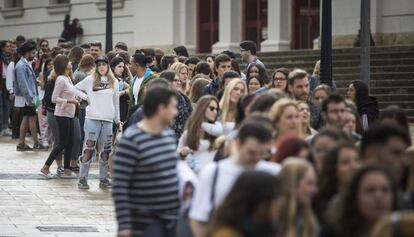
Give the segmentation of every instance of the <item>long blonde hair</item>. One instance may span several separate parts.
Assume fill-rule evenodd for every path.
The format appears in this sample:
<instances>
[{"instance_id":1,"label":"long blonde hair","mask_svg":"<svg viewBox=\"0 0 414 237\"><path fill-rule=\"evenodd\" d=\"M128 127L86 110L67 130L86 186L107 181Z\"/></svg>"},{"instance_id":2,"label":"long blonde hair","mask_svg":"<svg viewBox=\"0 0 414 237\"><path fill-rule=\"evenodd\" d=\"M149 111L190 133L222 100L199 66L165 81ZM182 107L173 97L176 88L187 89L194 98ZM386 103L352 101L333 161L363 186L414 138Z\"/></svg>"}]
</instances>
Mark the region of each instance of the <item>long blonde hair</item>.
<instances>
[{"instance_id":1,"label":"long blonde hair","mask_svg":"<svg viewBox=\"0 0 414 237\"><path fill-rule=\"evenodd\" d=\"M98 68L96 65L94 72L92 73L93 81L93 87L95 88L99 87L101 82L101 78L102 76L106 76L108 79L108 81L110 88L114 89L115 84L115 80L116 80L110 68L109 64L105 64L107 65L107 74L105 75L100 75L98 69Z\"/></svg>"},{"instance_id":2,"label":"long blonde hair","mask_svg":"<svg viewBox=\"0 0 414 237\"><path fill-rule=\"evenodd\" d=\"M298 102L291 99L285 98L281 98L273 104L269 112L269 116L271 120L273 123L274 124L278 123L286 108L290 106L292 106L296 108L299 112L299 109ZM298 135L301 135L301 125L299 125L298 131ZM279 131L276 132L279 133Z\"/></svg>"},{"instance_id":3,"label":"long blonde hair","mask_svg":"<svg viewBox=\"0 0 414 237\"><path fill-rule=\"evenodd\" d=\"M317 223L310 203L304 203L299 201L297 190L300 182L303 178L308 170L314 168L308 161L297 158L287 158L282 164L282 169L280 175L282 182L282 195L285 201L285 205L282 206L280 221L281 233L279 236L288 237L316 237L317 233ZM298 217L301 219L302 227L301 232L297 236L296 221Z\"/></svg>"},{"instance_id":4,"label":"long blonde hair","mask_svg":"<svg viewBox=\"0 0 414 237\"><path fill-rule=\"evenodd\" d=\"M244 88L244 93L243 95L247 94L247 87L245 83L245 82L240 79L233 79L233 80L229 82L224 91L222 99L220 101L220 105L221 113L220 118L221 116L221 120L224 124L226 122L230 112L231 106L235 109L236 108L236 104L232 105L229 103L231 103L230 99L230 95L233 90L238 84L242 84Z\"/></svg>"},{"instance_id":5,"label":"long blonde hair","mask_svg":"<svg viewBox=\"0 0 414 237\"><path fill-rule=\"evenodd\" d=\"M189 85L189 78L188 71L189 73L188 66L183 63L177 62L176 62L171 65L170 69L175 71L178 76L180 77L180 72L184 67L187 71L187 80L184 84L183 82L181 83L182 87L182 93L183 93L187 95L189 88L188 83Z\"/></svg>"}]
</instances>

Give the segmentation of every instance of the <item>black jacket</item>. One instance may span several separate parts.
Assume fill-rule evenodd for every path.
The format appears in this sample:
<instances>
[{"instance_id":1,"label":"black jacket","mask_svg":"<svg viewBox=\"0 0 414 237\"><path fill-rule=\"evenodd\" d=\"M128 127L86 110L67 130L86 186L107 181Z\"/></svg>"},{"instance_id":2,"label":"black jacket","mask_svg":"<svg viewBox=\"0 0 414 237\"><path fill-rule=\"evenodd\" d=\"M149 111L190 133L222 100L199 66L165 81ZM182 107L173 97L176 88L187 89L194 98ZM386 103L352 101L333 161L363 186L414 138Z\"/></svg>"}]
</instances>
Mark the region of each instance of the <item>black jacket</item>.
<instances>
[{"instance_id":1,"label":"black jacket","mask_svg":"<svg viewBox=\"0 0 414 237\"><path fill-rule=\"evenodd\" d=\"M362 102L358 107L358 112L361 118L363 125L364 130L365 130L374 123L379 117L379 108L377 99L375 97L369 96L366 101Z\"/></svg>"}]
</instances>

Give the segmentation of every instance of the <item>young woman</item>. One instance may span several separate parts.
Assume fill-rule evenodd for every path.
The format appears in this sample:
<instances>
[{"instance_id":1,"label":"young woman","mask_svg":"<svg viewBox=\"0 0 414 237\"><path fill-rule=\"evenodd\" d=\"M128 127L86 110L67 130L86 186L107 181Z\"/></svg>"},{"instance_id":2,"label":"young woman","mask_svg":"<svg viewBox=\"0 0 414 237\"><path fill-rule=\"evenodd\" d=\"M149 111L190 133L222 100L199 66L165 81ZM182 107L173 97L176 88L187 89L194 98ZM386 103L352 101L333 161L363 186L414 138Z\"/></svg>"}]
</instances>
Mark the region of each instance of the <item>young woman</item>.
<instances>
[{"instance_id":1,"label":"young woman","mask_svg":"<svg viewBox=\"0 0 414 237\"><path fill-rule=\"evenodd\" d=\"M397 105L391 105L382 110L381 112L379 120L380 123L386 123L391 122L396 123L402 128L410 135L410 131L408 119L407 115L403 109L402 109Z\"/></svg>"},{"instance_id":2,"label":"young woman","mask_svg":"<svg viewBox=\"0 0 414 237\"><path fill-rule=\"evenodd\" d=\"M311 142L312 152L312 156L311 158L318 173L321 172L322 166L326 153L338 143L346 142L351 143L353 142L347 134L340 130L335 128L330 127L328 128L324 128L320 130L318 134L315 135Z\"/></svg>"},{"instance_id":3,"label":"young woman","mask_svg":"<svg viewBox=\"0 0 414 237\"><path fill-rule=\"evenodd\" d=\"M188 76L188 66L182 63L177 62L171 65L171 70L174 70L180 79L182 88L181 88L180 92L184 94L187 94L188 84L189 83Z\"/></svg>"},{"instance_id":4,"label":"young woman","mask_svg":"<svg viewBox=\"0 0 414 237\"><path fill-rule=\"evenodd\" d=\"M247 79L246 82L248 89L248 93L254 93L265 85L263 79L259 76L252 76Z\"/></svg>"},{"instance_id":5,"label":"young woman","mask_svg":"<svg viewBox=\"0 0 414 237\"><path fill-rule=\"evenodd\" d=\"M178 106L177 108L179 112L172 127L175 133L178 142L184 130L186 122L189 117L193 111L191 102L189 98L183 93L181 92L182 86L182 82L179 78L178 74L176 74L176 72L172 70L166 70L160 74L160 78L164 78L171 83L173 89L177 91L178 95Z\"/></svg>"},{"instance_id":6,"label":"young woman","mask_svg":"<svg viewBox=\"0 0 414 237\"><path fill-rule=\"evenodd\" d=\"M287 137L281 141L278 147L276 147L276 152L272 159L272 161L279 163L281 163L286 159L290 157L301 158L306 160L308 158L310 151L310 147L308 143L304 140L300 138L294 137Z\"/></svg>"},{"instance_id":7,"label":"young woman","mask_svg":"<svg viewBox=\"0 0 414 237\"><path fill-rule=\"evenodd\" d=\"M40 139L44 147L47 148L52 144L52 134L47 120L45 104L42 102L42 104L37 113L38 117L39 127ZM53 63L52 58L48 57L50 58L45 59L42 66L42 69L39 74L38 81L38 87L39 99L43 102L43 100L45 93L45 87L47 79L47 77L50 73L53 67Z\"/></svg>"},{"instance_id":8,"label":"young woman","mask_svg":"<svg viewBox=\"0 0 414 237\"><path fill-rule=\"evenodd\" d=\"M336 203L334 203L328 211L327 218L327 224L321 236L342 237L362 237L369 236L375 225L382 217L391 214L391 212L397 209L398 197L397 187L391 175L385 168L374 166L365 166L356 172L339 197Z\"/></svg>"},{"instance_id":9,"label":"young woman","mask_svg":"<svg viewBox=\"0 0 414 237\"><path fill-rule=\"evenodd\" d=\"M379 116L379 111L378 102L376 98L369 95L369 88L364 82L357 80L354 81L352 81L348 88L347 93L347 97L354 102L357 107L358 112L361 118L364 130L367 130L369 126L373 124L377 120Z\"/></svg>"},{"instance_id":10,"label":"young woman","mask_svg":"<svg viewBox=\"0 0 414 237\"><path fill-rule=\"evenodd\" d=\"M324 99L328 97L331 93L331 88L328 86L324 84L321 84L314 89L312 98L313 102L313 104L319 108L321 108L322 102Z\"/></svg>"},{"instance_id":11,"label":"young woman","mask_svg":"<svg viewBox=\"0 0 414 237\"><path fill-rule=\"evenodd\" d=\"M191 85L189 97L190 100L193 104L193 109L194 107L194 106L198 101L204 94L204 89L210 82L210 80L206 79L203 77L197 77L199 78L195 78Z\"/></svg>"},{"instance_id":12,"label":"young woman","mask_svg":"<svg viewBox=\"0 0 414 237\"><path fill-rule=\"evenodd\" d=\"M110 66L113 73L115 77L118 81L118 88L120 103L119 101L120 111L120 119L122 123L126 120L128 112L129 89L129 85L128 83L129 79L132 79L132 75L121 57L114 57L110 62ZM130 77L131 78L126 78L122 75L125 75L125 69Z\"/></svg>"},{"instance_id":13,"label":"young woman","mask_svg":"<svg viewBox=\"0 0 414 237\"><path fill-rule=\"evenodd\" d=\"M286 68L279 68L275 70L272 75L272 83L271 88L276 88L281 90L287 93L289 93L288 86L288 76L290 72L290 70Z\"/></svg>"},{"instance_id":14,"label":"young woman","mask_svg":"<svg viewBox=\"0 0 414 237\"><path fill-rule=\"evenodd\" d=\"M84 51L81 47L77 46L74 46L70 51L68 55L70 62L71 60L72 66L72 71L74 72L76 71L84 53Z\"/></svg>"},{"instance_id":15,"label":"young woman","mask_svg":"<svg viewBox=\"0 0 414 237\"><path fill-rule=\"evenodd\" d=\"M351 105L347 105L347 107L344 114L344 120L343 131L353 137L358 141L361 139L361 135L363 132L361 120L357 111L354 104Z\"/></svg>"},{"instance_id":16,"label":"young woman","mask_svg":"<svg viewBox=\"0 0 414 237\"><path fill-rule=\"evenodd\" d=\"M246 71L247 73L246 77L247 79L253 77L259 77L263 80L263 84L269 84L270 81L269 80L267 76L266 70L260 65L256 63L253 62L249 64Z\"/></svg>"},{"instance_id":17,"label":"young woman","mask_svg":"<svg viewBox=\"0 0 414 237\"><path fill-rule=\"evenodd\" d=\"M250 236L265 237L276 237L276 232L277 217L280 207L280 187L279 180L270 174L258 171L247 171L242 173L235 183L221 206L217 208L212 218L211 224L207 236L212 237L246 237Z\"/></svg>"},{"instance_id":18,"label":"young woman","mask_svg":"<svg viewBox=\"0 0 414 237\"><path fill-rule=\"evenodd\" d=\"M314 135L318 132L310 126L310 111L309 106L306 102L302 101L299 101L298 103L301 126L301 133L303 138Z\"/></svg>"},{"instance_id":19,"label":"young woman","mask_svg":"<svg viewBox=\"0 0 414 237\"><path fill-rule=\"evenodd\" d=\"M219 103L216 97L210 95L206 95L199 100L195 109L187 121L186 125L186 129L180 139L177 149L179 156L185 160L193 170L197 173L207 164L213 160L215 154L214 143L215 139L222 134L222 128L220 123L216 122L219 110Z\"/></svg>"},{"instance_id":20,"label":"young woman","mask_svg":"<svg viewBox=\"0 0 414 237\"><path fill-rule=\"evenodd\" d=\"M240 79L233 79L226 87L224 91L223 96L220 102L220 106L221 112L219 117L223 127L223 133L226 135L230 133L235 127L236 116L237 112L237 104L240 98L247 93L246 83Z\"/></svg>"},{"instance_id":21,"label":"young woman","mask_svg":"<svg viewBox=\"0 0 414 237\"><path fill-rule=\"evenodd\" d=\"M276 131L275 144L277 148L279 144L285 137L290 136L301 137L301 126L299 116L299 108L297 102L287 98L283 98L274 103L270 110L269 115L271 119L275 125Z\"/></svg>"},{"instance_id":22,"label":"young woman","mask_svg":"<svg viewBox=\"0 0 414 237\"><path fill-rule=\"evenodd\" d=\"M340 143L333 148L325 155L319 177L319 191L315 199L314 205L314 209L320 221L322 221L324 213L334 197L336 195L345 189L347 183L351 177L361 165L361 160L359 152L356 146L351 143Z\"/></svg>"},{"instance_id":23,"label":"young woman","mask_svg":"<svg viewBox=\"0 0 414 237\"><path fill-rule=\"evenodd\" d=\"M312 201L317 192L317 184L316 173L312 165L308 162L306 160L293 158L287 158L282 164L282 169L280 175L282 182L282 195L284 203L281 209L281 214L279 220L278 236L288 237L292 236L303 237L317 237L319 228L311 206Z\"/></svg>"},{"instance_id":24,"label":"young woman","mask_svg":"<svg viewBox=\"0 0 414 237\"><path fill-rule=\"evenodd\" d=\"M99 56L95 59L96 69L92 74L76 85L77 89L86 93L89 97L88 105L86 109L86 118L84 128L85 136L82 155L80 158L80 168L78 188L85 189L89 188L87 181L90 165L93 159L97 141L99 144L99 170L100 182L99 186L102 188L110 188L112 185L108 178L108 163L109 155L112 150L112 134L113 122L120 126L118 82L110 70L108 59L104 56Z\"/></svg>"},{"instance_id":25,"label":"young woman","mask_svg":"<svg viewBox=\"0 0 414 237\"><path fill-rule=\"evenodd\" d=\"M87 95L84 94L75 90L73 85L72 80L69 76L72 71L72 66L68 58L63 55L58 55L55 59L53 64L55 73L57 78L56 79L55 85L52 96L52 102L57 104L56 105L54 114L57 121L59 132L59 138L57 146L53 148L45 164L41 170L41 174L48 178L53 178L54 176L49 170L50 166L60 153L64 150L64 172L61 178L73 178L70 168L70 162L72 155L72 150L74 135L74 126L73 119L75 115L76 104L79 104L79 100L75 98L75 95L81 96L83 99L87 99Z\"/></svg>"},{"instance_id":26,"label":"young woman","mask_svg":"<svg viewBox=\"0 0 414 237\"><path fill-rule=\"evenodd\" d=\"M209 56L208 54L205 58L205 60L209 65L210 67L212 72L215 72L214 68L215 56L210 54Z\"/></svg>"}]
</instances>

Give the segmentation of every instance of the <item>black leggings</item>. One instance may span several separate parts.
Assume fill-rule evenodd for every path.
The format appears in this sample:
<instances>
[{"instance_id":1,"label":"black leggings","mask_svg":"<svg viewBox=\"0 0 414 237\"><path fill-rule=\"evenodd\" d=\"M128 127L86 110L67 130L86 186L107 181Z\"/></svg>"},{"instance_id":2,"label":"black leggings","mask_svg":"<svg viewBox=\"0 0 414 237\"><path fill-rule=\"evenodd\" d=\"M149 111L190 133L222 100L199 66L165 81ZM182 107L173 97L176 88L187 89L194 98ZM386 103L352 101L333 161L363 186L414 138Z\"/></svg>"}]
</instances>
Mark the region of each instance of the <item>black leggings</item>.
<instances>
[{"instance_id":1,"label":"black leggings","mask_svg":"<svg viewBox=\"0 0 414 237\"><path fill-rule=\"evenodd\" d=\"M53 162L64 149L64 169L69 169L70 167L70 162L72 151L74 135L74 125L73 118L55 116L56 119L58 124L59 133L58 146L54 147L49 156L45 164L49 166L51 166Z\"/></svg>"}]
</instances>

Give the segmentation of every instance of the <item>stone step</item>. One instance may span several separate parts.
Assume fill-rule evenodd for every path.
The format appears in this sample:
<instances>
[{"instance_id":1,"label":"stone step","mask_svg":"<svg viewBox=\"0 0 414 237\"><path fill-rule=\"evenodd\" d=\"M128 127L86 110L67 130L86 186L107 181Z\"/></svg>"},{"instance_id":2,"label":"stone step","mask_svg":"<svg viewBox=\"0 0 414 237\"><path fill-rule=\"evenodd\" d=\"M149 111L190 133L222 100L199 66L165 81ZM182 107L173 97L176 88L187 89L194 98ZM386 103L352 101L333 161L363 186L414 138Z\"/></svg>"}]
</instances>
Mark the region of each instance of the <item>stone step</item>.
<instances>
[{"instance_id":1,"label":"stone step","mask_svg":"<svg viewBox=\"0 0 414 237\"><path fill-rule=\"evenodd\" d=\"M378 101L409 101L414 102L414 101L413 96L412 94L370 94L375 97L376 97ZM414 105L414 103L413 102L413 107Z\"/></svg>"},{"instance_id":2,"label":"stone step","mask_svg":"<svg viewBox=\"0 0 414 237\"><path fill-rule=\"evenodd\" d=\"M404 79L410 79L414 80L414 72L384 72L382 73L371 73L371 81L378 80L386 80L391 79L395 80ZM334 75L335 80L339 81L342 80L352 80L359 79L359 73L344 73L340 74Z\"/></svg>"},{"instance_id":3,"label":"stone step","mask_svg":"<svg viewBox=\"0 0 414 237\"><path fill-rule=\"evenodd\" d=\"M320 55L308 55L297 55L279 56L264 56L259 58L266 66L268 62L269 63L284 62L315 62L320 59ZM371 59L390 58L412 58L414 53L414 52L380 52L378 53L371 53ZM349 54L333 55L333 61L342 60L360 60L360 53L356 54Z\"/></svg>"},{"instance_id":4,"label":"stone step","mask_svg":"<svg viewBox=\"0 0 414 237\"><path fill-rule=\"evenodd\" d=\"M279 56L302 55L320 55L320 50L306 49L301 49L299 50L282 51L274 52L259 52L258 55L260 59L260 57L273 56ZM370 50L371 53L382 52L407 52L409 51L414 52L414 45L407 45L403 46L387 46L371 47ZM359 54L360 50L359 48L334 48L332 51L333 56L341 54Z\"/></svg>"},{"instance_id":5,"label":"stone step","mask_svg":"<svg viewBox=\"0 0 414 237\"><path fill-rule=\"evenodd\" d=\"M388 87L371 87L370 89L370 93L374 95L377 94L385 94L392 95L407 94L414 95L414 86L409 86L405 87L396 85L398 86ZM342 84L341 87L338 87L337 90L339 94L345 95L347 90L347 87L342 87Z\"/></svg>"},{"instance_id":6,"label":"stone step","mask_svg":"<svg viewBox=\"0 0 414 237\"><path fill-rule=\"evenodd\" d=\"M371 80L370 85L371 85L371 89L378 87L414 87L414 80L412 79L397 79L395 80ZM338 88L344 87L342 88L344 88L348 86L351 80L337 80L336 83Z\"/></svg>"},{"instance_id":7,"label":"stone step","mask_svg":"<svg viewBox=\"0 0 414 237\"><path fill-rule=\"evenodd\" d=\"M404 65L414 65L414 58L394 59L387 58L384 58L380 59L371 59L371 66ZM281 63L269 63L265 64L267 69L268 68L270 69L283 67L290 68L313 68L315 64L315 62L303 62L299 63L295 62L287 62ZM337 60L339 61L334 61L332 62L332 66L337 68L344 67L359 67L360 65L360 61L358 60Z\"/></svg>"},{"instance_id":8,"label":"stone step","mask_svg":"<svg viewBox=\"0 0 414 237\"><path fill-rule=\"evenodd\" d=\"M379 101L379 105L380 109L386 108L387 106L392 105L399 105L402 109L403 107L404 111L409 110L414 110L414 103L410 101L400 101L394 100L396 101Z\"/></svg>"},{"instance_id":9,"label":"stone step","mask_svg":"<svg viewBox=\"0 0 414 237\"><path fill-rule=\"evenodd\" d=\"M388 65L384 66L372 66L371 69L371 73L392 72L397 72L395 73L404 72L414 72L414 65ZM333 69L333 73L334 75L346 73L360 73L360 67L358 66L356 67L334 67ZM312 75L313 69L314 68L306 67L301 69L305 70ZM275 69L271 68L273 69L267 69L268 76L269 75L271 75Z\"/></svg>"}]
</instances>

